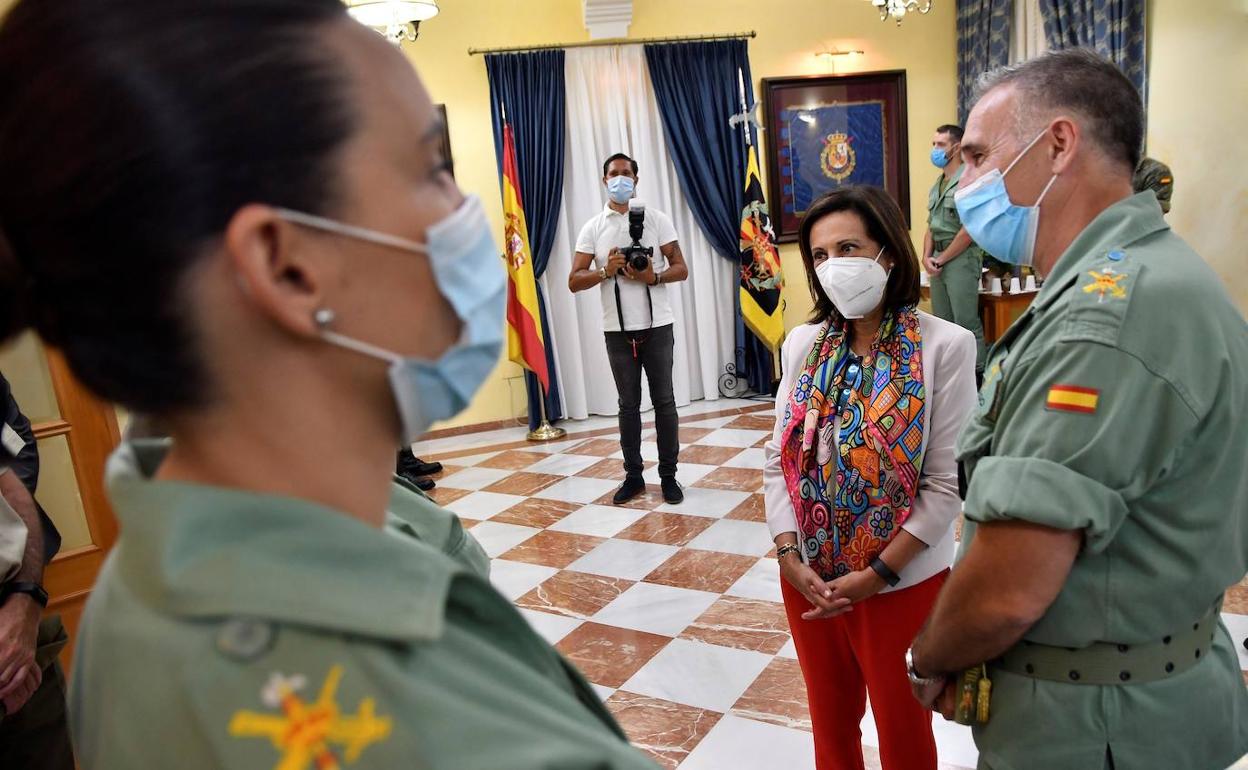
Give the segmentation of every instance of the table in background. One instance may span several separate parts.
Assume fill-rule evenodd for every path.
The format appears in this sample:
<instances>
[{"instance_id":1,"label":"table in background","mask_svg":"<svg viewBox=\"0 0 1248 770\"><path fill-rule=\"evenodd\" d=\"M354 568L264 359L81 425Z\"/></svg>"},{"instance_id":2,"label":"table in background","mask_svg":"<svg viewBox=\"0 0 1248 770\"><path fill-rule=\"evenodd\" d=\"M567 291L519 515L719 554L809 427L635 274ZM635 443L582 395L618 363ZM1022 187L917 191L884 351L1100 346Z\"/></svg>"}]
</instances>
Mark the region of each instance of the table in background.
<instances>
[{"instance_id":1,"label":"table in background","mask_svg":"<svg viewBox=\"0 0 1248 770\"><path fill-rule=\"evenodd\" d=\"M979 313L983 323L985 343L992 343L999 339L1012 322L1024 313L1038 292L1033 290L1012 294L1008 293L994 294L982 291L979 294ZM930 286L921 286L921 297L930 302Z\"/></svg>"}]
</instances>

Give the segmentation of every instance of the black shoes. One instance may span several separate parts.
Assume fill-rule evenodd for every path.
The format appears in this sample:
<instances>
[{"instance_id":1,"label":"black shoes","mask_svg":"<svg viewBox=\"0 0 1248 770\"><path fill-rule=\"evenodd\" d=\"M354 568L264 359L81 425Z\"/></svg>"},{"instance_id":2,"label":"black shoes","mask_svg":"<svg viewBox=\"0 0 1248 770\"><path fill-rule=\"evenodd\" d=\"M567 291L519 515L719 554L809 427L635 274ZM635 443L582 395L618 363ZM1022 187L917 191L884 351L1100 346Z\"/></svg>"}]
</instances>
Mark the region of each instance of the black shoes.
<instances>
[{"instance_id":1,"label":"black shoes","mask_svg":"<svg viewBox=\"0 0 1248 770\"><path fill-rule=\"evenodd\" d=\"M613 501L614 505L620 505L633 499L644 492L646 487L644 480L640 477L628 476L622 485L617 491L614 496Z\"/></svg>"},{"instance_id":2,"label":"black shoes","mask_svg":"<svg viewBox=\"0 0 1248 770\"><path fill-rule=\"evenodd\" d=\"M646 484L641 477L628 476L614 495L613 501L614 505L620 505L637 497L646 491ZM666 477L661 479L661 485L663 497L666 503L675 505L683 502L684 498L682 487L674 477Z\"/></svg>"},{"instance_id":3,"label":"black shoes","mask_svg":"<svg viewBox=\"0 0 1248 770\"><path fill-rule=\"evenodd\" d=\"M399 451L396 460L396 473L423 491L429 491L435 488L436 484L429 476L439 473L444 469L440 463L426 463L415 457L410 447Z\"/></svg>"},{"instance_id":4,"label":"black shoes","mask_svg":"<svg viewBox=\"0 0 1248 770\"><path fill-rule=\"evenodd\" d=\"M682 488L678 481L673 477L666 477L661 479L661 484L663 496L665 503L674 505L683 502L684 496Z\"/></svg>"},{"instance_id":5,"label":"black shoes","mask_svg":"<svg viewBox=\"0 0 1248 770\"><path fill-rule=\"evenodd\" d=\"M428 492L436 487L436 484L432 478L418 476L407 471L401 469L396 472L399 476L415 486L422 491Z\"/></svg>"},{"instance_id":6,"label":"black shoes","mask_svg":"<svg viewBox=\"0 0 1248 770\"><path fill-rule=\"evenodd\" d=\"M397 472L402 473L406 472L419 477L436 475L444 470L442 464L437 462L425 463L415 456L409 447L399 451L397 459Z\"/></svg>"}]
</instances>

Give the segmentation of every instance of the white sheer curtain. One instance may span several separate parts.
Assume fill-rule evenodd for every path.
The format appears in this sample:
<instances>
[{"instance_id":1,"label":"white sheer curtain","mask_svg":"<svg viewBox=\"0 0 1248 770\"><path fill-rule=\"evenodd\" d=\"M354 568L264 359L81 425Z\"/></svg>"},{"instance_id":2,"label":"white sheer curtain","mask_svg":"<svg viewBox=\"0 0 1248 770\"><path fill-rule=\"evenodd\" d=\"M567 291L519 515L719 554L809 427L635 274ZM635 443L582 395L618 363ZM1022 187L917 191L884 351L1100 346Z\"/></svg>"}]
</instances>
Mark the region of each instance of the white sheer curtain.
<instances>
[{"instance_id":1,"label":"white sheer curtain","mask_svg":"<svg viewBox=\"0 0 1248 770\"><path fill-rule=\"evenodd\" d=\"M573 295L567 287L576 238L582 225L605 206L605 191L601 182L603 160L618 151L629 154L640 163L637 197L672 217L690 273L689 281L668 286L675 321L674 390L678 406L700 399L718 399L718 377L734 356L734 298L738 283L736 265L713 251L687 205L667 148L641 45L568 50L566 59L567 129L563 205L548 268L541 280L546 293L553 350L559 373L564 416L575 419L618 413L617 395L604 346L600 290L596 288ZM643 386L643 409L650 408L648 386Z\"/></svg>"},{"instance_id":2,"label":"white sheer curtain","mask_svg":"<svg viewBox=\"0 0 1248 770\"><path fill-rule=\"evenodd\" d=\"M1009 54L1009 63L1012 64L1028 60L1045 52L1048 48L1043 25L1043 21L1038 0L1014 0L1012 26Z\"/></svg>"}]
</instances>

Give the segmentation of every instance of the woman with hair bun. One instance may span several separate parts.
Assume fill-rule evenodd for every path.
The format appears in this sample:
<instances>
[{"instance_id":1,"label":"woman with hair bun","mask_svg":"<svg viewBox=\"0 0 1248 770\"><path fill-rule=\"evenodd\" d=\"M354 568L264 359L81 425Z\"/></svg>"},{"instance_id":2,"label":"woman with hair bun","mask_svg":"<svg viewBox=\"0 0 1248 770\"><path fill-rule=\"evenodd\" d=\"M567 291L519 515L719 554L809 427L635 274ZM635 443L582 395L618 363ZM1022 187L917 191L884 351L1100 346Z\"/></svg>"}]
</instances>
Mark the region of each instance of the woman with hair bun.
<instances>
[{"instance_id":1,"label":"woman with hair bun","mask_svg":"<svg viewBox=\"0 0 1248 770\"><path fill-rule=\"evenodd\" d=\"M83 768L454 768L649 768L581 677L473 567L459 521L412 490L391 487L394 452L464 407L499 359L506 281L480 200L459 191L439 150L440 127L428 95L405 58L378 35L351 20L338 0L21 0L0 24L0 253L0 340L31 326L65 354L75 375L97 395L158 419L172 441L128 441L110 460L107 483L123 532L100 574L79 630L70 719Z\"/></svg>"}]
</instances>

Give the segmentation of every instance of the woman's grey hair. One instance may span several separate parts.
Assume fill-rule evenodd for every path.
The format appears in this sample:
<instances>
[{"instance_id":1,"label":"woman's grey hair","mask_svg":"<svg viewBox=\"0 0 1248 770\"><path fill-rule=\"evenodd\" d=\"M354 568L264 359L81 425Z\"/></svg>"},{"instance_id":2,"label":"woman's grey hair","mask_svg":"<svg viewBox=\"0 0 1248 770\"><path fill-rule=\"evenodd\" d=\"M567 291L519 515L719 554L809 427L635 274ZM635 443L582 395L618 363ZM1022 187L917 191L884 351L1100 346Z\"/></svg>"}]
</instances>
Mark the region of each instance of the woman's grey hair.
<instances>
[{"instance_id":1,"label":"woman's grey hair","mask_svg":"<svg viewBox=\"0 0 1248 770\"><path fill-rule=\"evenodd\" d=\"M1025 143L1043 128L1043 124L1060 112L1068 112L1080 119L1081 128L1107 159L1123 164L1129 173L1135 169L1141 157L1144 135L1144 110L1139 92L1119 68L1090 49L1077 48L1050 52L1024 62L995 69L981 75L977 82L975 101L999 87L1014 86L1019 91L1016 103L1016 130L1020 142Z\"/></svg>"}]
</instances>

